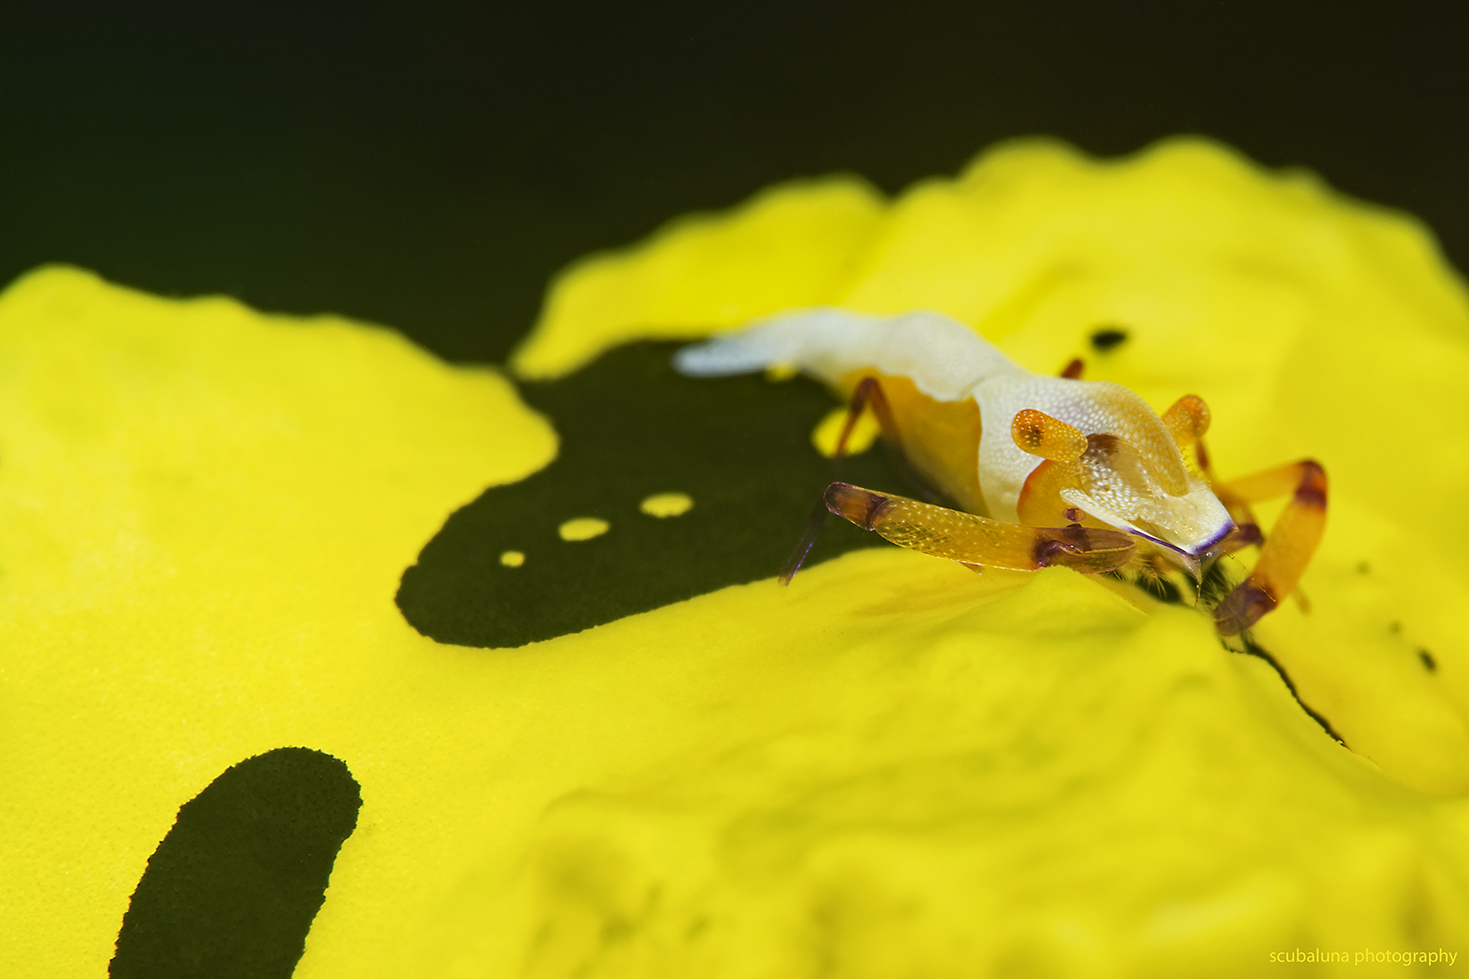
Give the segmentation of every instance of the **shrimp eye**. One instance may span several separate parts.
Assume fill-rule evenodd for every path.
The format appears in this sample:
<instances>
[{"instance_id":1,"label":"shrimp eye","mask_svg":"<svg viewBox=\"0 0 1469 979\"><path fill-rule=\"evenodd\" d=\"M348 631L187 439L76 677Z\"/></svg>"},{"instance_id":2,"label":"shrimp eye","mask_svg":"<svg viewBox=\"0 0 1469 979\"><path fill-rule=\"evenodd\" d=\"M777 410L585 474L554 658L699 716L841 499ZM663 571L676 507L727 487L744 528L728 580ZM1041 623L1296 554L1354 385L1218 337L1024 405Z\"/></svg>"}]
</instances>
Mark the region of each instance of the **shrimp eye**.
<instances>
[{"instance_id":1,"label":"shrimp eye","mask_svg":"<svg viewBox=\"0 0 1469 979\"><path fill-rule=\"evenodd\" d=\"M1162 419L1177 444L1183 449L1205 434L1209 426L1211 417L1209 409L1203 400L1197 395L1189 394L1181 397L1163 414Z\"/></svg>"},{"instance_id":2,"label":"shrimp eye","mask_svg":"<svg viewBox=\"0 0 1469 979\"><path fill-rule=\"evenodd\" d=\"M1088 448L1088 438L1079 430L1072 426L1036 409L1028 408L1018 412L1012 422L1012 438L1017 446L1025 452L1053 461L1067 462L1078 459Z\"/></svg>"}]
</instances>

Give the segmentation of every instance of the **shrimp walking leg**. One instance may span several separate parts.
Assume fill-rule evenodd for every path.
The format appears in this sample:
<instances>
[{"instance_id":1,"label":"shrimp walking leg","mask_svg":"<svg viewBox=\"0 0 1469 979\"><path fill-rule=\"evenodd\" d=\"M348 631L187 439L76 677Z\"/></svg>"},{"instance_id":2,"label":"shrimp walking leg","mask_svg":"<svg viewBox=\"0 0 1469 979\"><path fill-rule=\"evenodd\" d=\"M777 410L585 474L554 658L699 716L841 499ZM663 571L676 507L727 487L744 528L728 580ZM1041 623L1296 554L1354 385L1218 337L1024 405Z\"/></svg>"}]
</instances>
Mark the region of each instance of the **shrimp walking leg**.
<instances>
[{"instance_id":1,"label":"shrimp walking leg","mask_svg":"<svg viewBox=\"0 0 1469 979\"><path fill-rule=\"evenodd\" d=\"M823 498L828 510L905 548L968 565L1030 571L1052 566L1065 566L1084 573L1098 573L1120 568L1133 558L1136 548L1130 536L1118 532L1073 526L1057 528L1030 527L995 520L899 496L876 492L842 482L830 483Z\"/></svg>"},{"instance_id":2,"label":"shrimp walking leg","mask_svg":"<svg viewBox=\"0 0 1469 979\"><path fill-rule=\"evenodd\" d=\"M844 425L837 442L833 457L838 462L847 455L847 447L851 436L864 411L870 407L878 422L885 444L897 457L902 458L902 440L889 403L877 378L869 376L861 380L853 391ZM828 511L823 501L818 501L812 512L802 536L781 569L778 579L783 586L788 585L800 569L823 529Z\"/></svg>"},{"instance_id":3,"label":"shrimp walking leg","mask_svg":"<svg viewBox=\"0 0 1469 979\"><path fill-rule=\"evenodd\" d=\"M1327 479L1324 469L1313 459L1298 462L1218 485L1218 496L1231 509L1289 493L1292 497L1262 545L1260 559L1245 581L1231 591L1215 610L1216 627L1222 635L1234 635L1251 626L1291 593L1318 546L1324 530L1327 504Z\"/></svg>"},{"instance_id":4,"label":"shrimp walking leg","mask_svg":"<svg viewBox=\"0 0 1469 979\"><path fill-rule=\"evenodd\" d=\"M877 377L867 376L853 390L846 419L832 458L839 460L846 455L848 441L865 408L870 406L878 422L884 441L892 451L901 456L903 449L901 436L889 403Z\"/></svg>"}]
</instances>

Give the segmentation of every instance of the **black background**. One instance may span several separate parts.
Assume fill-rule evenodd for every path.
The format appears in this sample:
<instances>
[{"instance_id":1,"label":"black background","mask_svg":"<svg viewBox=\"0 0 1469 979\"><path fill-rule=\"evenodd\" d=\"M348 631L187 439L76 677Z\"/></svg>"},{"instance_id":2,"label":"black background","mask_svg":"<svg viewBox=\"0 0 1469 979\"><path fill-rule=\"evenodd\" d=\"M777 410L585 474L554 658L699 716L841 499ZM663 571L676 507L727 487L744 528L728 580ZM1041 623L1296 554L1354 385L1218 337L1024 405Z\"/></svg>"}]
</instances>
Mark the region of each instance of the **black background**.
<instances>
[{"instance_id":1,"label":"black background","mask_svg":"<svg viewBox=\"0 0 1469 979\"><path fill-rule=\"evenodd\" d=\"M1347 192L1413 211L1428 220L1459 267L1469 267L1464 33L1450 10L1387 4L1368 16L1343 5L876 3L688 3L614 5L253 2L30 4L0 17L0 282L45 261L76 262L116 281L165 294L230 293L262 309L307 313L331 310L392 325L453 360L499 361L533 321L548 275L586 251L627 243L686 210L727 207L773 181L840 170L859 172L891 192L922 176L953 172L981 147L1007 136L1057 134L1095 153L1122 154L1179 131L1223 138L1268 165L1307 165Z\"/></svg>"}]
</instances>

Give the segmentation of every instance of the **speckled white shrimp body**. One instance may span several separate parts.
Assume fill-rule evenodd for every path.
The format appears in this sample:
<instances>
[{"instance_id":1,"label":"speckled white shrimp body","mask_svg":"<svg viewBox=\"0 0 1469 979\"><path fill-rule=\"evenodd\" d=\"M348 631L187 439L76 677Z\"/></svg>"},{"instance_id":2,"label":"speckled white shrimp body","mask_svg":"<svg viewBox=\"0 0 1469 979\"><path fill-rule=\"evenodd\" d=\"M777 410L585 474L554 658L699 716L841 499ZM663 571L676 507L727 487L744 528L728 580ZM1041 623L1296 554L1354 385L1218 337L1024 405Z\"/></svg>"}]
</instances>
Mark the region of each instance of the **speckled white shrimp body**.
<instances>
[{"instance_id":1,"label":"speckled white shrimp body","mask_svg":"<svg viewBox=\"0 0 1469 979\"><path fill-rule=\"evenodd\" d=\"M1109 525L1190 555L1197 555L1226 535L1234 523L1202 478L1190 473L1166 426L1141 398L1116 383L1036 375L1017 365L971 329L939 313L923 310L888 319L832 309L814 309L780 315L678 352L673 363L680 372L692 376L725 376L779 367L794 368L836 387L852 373L865 370L909 379L922 394L940 403L974 399L982 421L977 472L992 519L1018 523L1017 504L1027 479L1044 460L1019 448L1011 436L1011 422L1021 409L1037 409L1076 428L1084 435L1112 435L1130 444L1147 464L1144 492L1135 481L1103 479L1086 489L1062 490L1062 498Z\"/></svg>"}]
</instances>

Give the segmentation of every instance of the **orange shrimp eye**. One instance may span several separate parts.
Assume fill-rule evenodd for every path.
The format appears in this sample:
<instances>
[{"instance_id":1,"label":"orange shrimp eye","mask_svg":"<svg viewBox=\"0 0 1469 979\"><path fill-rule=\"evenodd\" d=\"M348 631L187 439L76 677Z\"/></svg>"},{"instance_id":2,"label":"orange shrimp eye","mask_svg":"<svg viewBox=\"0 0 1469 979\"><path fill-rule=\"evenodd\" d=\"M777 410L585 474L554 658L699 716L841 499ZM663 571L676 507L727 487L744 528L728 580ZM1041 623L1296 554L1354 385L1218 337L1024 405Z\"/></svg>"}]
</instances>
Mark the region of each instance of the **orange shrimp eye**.
<instances>
[{"instance_id":1,"label":"orange shrimp eye","mask_svg":"<svg viewBox=\"0 0 1469 979\"><path fill-rule=\"evenodd\" d=\"M1067 462L1077 459L1088 449L1087 437L1079 430L1072 426L1036 409L1027 408L1018 412L1012 422L1012 438L1017 446L1025 452L1053 461Z\"/></svg>"},{"instance_id":2,"label":"orange shrimp eye","mask_svg":"<svg viewBox=\"0 0 1469 979\"><path fill-rule=\"evenodd\" d=\"M1206 433L1211 419L1210 411L1204 401L1197 395L1189 394L1182 397L1163 414L1162 419L1177 444L1182 448L1191 444Z\"/></svg>"}]
</instances>

